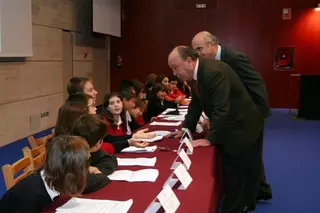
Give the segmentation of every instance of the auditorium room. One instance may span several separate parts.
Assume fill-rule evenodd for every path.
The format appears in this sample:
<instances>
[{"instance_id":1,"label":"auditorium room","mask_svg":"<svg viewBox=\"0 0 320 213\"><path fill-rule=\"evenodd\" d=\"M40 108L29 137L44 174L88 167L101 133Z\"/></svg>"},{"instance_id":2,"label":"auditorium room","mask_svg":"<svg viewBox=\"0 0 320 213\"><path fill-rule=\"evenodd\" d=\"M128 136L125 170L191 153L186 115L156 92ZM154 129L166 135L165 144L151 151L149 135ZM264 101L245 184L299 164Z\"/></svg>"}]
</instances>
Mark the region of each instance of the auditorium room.
<instances>
[{"instance_id":1,"label":"auditorium room","mask_svg":"<svg viewBox=\"0 0 320 213\"><path fill-rule=\"evenodd\" d=\"M7 213L128 213L314 213L319 212L320 148L320 0L238 0L23 0L0 0L0 174L0 213Z\"/></svg>"}]
</instances>

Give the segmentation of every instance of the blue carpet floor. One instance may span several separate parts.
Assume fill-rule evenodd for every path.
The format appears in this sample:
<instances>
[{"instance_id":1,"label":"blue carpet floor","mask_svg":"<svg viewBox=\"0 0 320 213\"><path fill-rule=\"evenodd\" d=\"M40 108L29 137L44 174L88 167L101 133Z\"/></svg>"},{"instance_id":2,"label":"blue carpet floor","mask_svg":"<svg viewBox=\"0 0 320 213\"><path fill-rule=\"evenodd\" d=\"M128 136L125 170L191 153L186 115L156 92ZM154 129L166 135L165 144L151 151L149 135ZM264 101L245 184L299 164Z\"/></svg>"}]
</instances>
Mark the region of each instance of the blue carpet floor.
<instances>
[{"instance_id":1,"label":"blue carpet floor","mask_svg":"<svg viewBox=\"0 0 320 213\"><path fill-rule=\"evenodd\" d=\"M294 120L288 117L288 110L273 110L273 114L268 120L265 131L264 150L264 161L268 180L272 186L273 194L273 199L271 202L259 203L254 213L315 213L320 212L320 200L319 196L320 188L320 121L310 121Z\"/></svg>"},{"instance_id":2,"label":"blue carpet floor","mask_svg":"<svg viewBox=\"0 0 320 213\"><path fill-rule=\"evenodd\" d=\"M320 212L320 200L319 196L320 188L320 121L308 121L294 120L288 117L288 110L273 110L273 115L268 119L265 130L264 151L264 162L268 180L272 186L273 194L273 200L270 202L262 202L258 204L256 210L252 213L315 213ZM4 147L0 148L0 167L5 163L10 163L22 157L21 148L28 144L25 138L22 142L17 142ZM0 198L5 191L2 174L0 176ZM43 135L49 134L47 130L37 135L39 137Z\"/></svg>"}]
</instances>

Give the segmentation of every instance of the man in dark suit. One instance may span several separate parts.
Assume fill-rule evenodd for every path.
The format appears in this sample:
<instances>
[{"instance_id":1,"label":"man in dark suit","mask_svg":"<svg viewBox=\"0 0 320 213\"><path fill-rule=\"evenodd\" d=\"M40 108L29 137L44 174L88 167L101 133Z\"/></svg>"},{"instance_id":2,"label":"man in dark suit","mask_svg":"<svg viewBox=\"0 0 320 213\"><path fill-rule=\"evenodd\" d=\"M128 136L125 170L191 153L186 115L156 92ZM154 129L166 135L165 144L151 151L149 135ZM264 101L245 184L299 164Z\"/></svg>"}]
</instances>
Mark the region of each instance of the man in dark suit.
<instances>
[{"instance_id":1,"label":"man in dark suit","mask_svg":"<svg viewBox=\"0 0 320 213\"><path fill-rule=\"evenodd\" d=\"M264 124L264 118L253 102L240 79L228 64L211 58L198 58L198 53L190 47L178 46L169 54L168 63L174 74L179 77L184 81L193 80L195 86L192 92L192 98L184 124L183 128L187 128L193 132L195 129L200 116L203 111L208 115L211 123L210 131L205 139L193 140L194 147L215 145L222 152L225 188L225 198L223 202L222 209L222 213L234 213L247 212L248 206L255 202L253 195L256 190L252 184L259 178L259 168L257 151L258 145L257 141ZM177 135L181 136L181 131L171 134L171 136Z\"/></svg>"},{"instance_id":2,"label":"man in dark suit","mask_svg":"<svg viewBox=\"0 0 320 213\"><path fill-rule=\"evenodd\" d=\"M217 37L208 32L204 31L199 33L193 38L192 43L193 48L204 57L209 57L217 59L215 60L220 60L228 64L236 73L240 78L247 90L253 101L256 105L265 118L271 115L271 111L269 107L267 90L264 81L259 73L255 69L249 61L248 57L239 52L235 52L225 47L220 45ZM260 179L258 183L259 186L257 194L257 200L268 200L272 198L271 186L267 182L264 168L264 164L262 158L263 136L263 129L261 135L258 140L260 145L259 150L261 158L260 157L261 164L260 175Z\"/></svg>"}]
</instances>

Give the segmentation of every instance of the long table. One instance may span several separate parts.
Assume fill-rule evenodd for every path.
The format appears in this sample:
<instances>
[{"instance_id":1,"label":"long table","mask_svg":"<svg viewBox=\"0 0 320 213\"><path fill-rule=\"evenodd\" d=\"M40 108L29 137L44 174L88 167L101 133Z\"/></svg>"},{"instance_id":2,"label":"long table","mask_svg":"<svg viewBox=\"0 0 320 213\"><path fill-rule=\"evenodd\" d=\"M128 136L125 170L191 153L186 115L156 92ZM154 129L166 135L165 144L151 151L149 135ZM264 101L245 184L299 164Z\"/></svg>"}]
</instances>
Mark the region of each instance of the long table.
<instances>
[{"instance_id":1,"label":"long table","mask_svg":"<svg viewBox=\"0 0 320 213\"><path fill-rule=\"evenodd\" d=\"M163 185L169 176L173 172L170 168L177 155L175 151L179 146L179 139L164 138L163 140L154 143L159 147L168 147L170 150L166 152L159 149L152 153L120 153L115 155L122 158L135 157L157 157L157 161L154 167L128 166L119 166L118 169L121 170L128 169L132 171L149 168L155 168L159 170L159 175L156 182L127 182L113 181L105 187L95 192L83 196L83 198L116 200L123 201L133 199L133 204L129 211L133 213L143 213L157 195L162 189ZM189 172L193 180L186 190L182 190L174 189L175 194L181 203L177 211L182 213L191 212L202 212L200 213L212 212L217 213L221 196L222 180L220 169L221 162L214 147L207 147L203 148L195 148L193 154L189 156L192 162ZM60 197L54 204L42 212L55 212L56 208L64 204L69 199L65 197ZM155 126L145 125L150 131L163 130L172 131L173 127L159 126ZM194 135L194 137L199 137L199 135Z\"/></svg>"}]
</instances>

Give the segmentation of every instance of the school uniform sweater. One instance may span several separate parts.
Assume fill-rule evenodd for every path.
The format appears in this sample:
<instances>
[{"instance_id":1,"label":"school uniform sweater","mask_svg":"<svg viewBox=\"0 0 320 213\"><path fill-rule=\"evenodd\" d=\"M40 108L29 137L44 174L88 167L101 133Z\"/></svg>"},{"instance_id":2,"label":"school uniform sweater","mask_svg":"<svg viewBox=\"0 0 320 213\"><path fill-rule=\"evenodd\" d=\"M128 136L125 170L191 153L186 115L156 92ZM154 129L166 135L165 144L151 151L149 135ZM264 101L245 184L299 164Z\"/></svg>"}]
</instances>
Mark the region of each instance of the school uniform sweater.
<instances>
[{"instance_id":1,"label":"school uniform sweater","mask_svg":"<svg viewBox=\"0 0 320 213\"><path fill-rule=\"evenodd\" d=\"M39 172L30 175L25 178L16 184L5 193L0 201L0 213L19 213L23 212L34 213L39 213L45 207L51 204L54 198L60 194L48 188L45 183Z\"/></svg>"}]
</instances>

